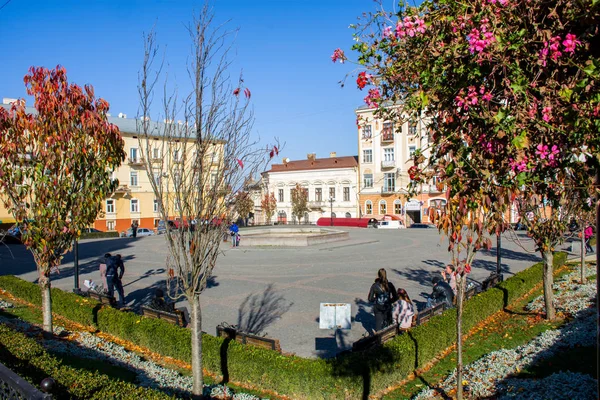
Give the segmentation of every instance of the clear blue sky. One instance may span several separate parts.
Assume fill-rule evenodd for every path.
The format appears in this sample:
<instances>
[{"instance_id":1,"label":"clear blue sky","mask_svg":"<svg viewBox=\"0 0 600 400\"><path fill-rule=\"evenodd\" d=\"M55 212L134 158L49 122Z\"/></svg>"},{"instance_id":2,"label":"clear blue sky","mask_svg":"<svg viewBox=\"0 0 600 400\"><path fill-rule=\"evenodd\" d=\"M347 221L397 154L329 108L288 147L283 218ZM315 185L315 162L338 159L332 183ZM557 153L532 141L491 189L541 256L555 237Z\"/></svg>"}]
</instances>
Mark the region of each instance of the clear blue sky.
<instances>
[{"instance_id":1,"label":"clear blue sky","mask_svg":"<svg viewBox=\"0 0 600 400\"><path fill-rule=\"evenodd\" d=\"M242 68L247 86L251 89L256 119L255 130L265 142L276 136L287 143L284 151L275 162L284 158L301 159L313 151L320 157L328 157L330 151L336 151L338 155L357 155L357 139L354 110L361 105L365 93L358 91L350 77L345 88L338 84L355 66L347 64L333 64L330 57L335 48L341 47L349 54L353 31L347 27L364 12L375 10L376 4L370 0L278 0L265 1L217 0L212 2L216 19L220 21L231 20L230 27L239 29L236 45L237 52L233 76ZM134 118L138 110L137 77L143 54L143 34L155 24L159 43L167 46L167 58L170 72L179 80L187 80L184 67L191 46L184 25L190 21L193 12L201 9L204 3L184 0L160 1L145 0L107 1L86 1L76 0L54 1L11 0L0 11L0 46L3 55L0 83L0 97L26 97L22 79L31 65L51 68L59 64L65 66L70 81L82 85L88 83L93 85L97 96L105 98L110 104L112 114L124 113ZM7 1L0 0L0 8Z\"/></svg>"}]
</instances>

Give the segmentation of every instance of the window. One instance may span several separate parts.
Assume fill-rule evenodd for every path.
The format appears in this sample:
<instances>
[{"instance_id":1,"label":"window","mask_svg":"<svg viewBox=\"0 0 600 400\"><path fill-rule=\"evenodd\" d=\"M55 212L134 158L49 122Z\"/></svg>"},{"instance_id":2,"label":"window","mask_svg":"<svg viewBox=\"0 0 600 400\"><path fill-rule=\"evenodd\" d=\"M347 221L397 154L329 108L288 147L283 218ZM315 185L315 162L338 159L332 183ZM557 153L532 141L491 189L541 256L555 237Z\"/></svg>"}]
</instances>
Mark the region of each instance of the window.
<instances>
[{"instance_id":1,"label":"window","mask_svg":"<svg viewBox=\"0 0 600 400\"><path fill-rule=\"evenodd\" d=\"M372 188L373 186L373 174L371 173L367 174L366 172L363 176L363 184L364 188Z\"/></svg>"},{"instance_id":2,"label":"window","mask_svg":"<svg viewBox=\"0 0 600 400\"><path fill-rule=\"evenodd\" d=\"M134 213L138 213L139 211L139 200L137 199L131 199L130 202L130 212Z\"/></svg>"},{"instance_id":3,"label":"window","mask_svg":"<svg viewBox=\"0 0 600 400\"><path fill-rule=\"evenodd\" d=\"M162 220L159 218L155 218L154 221L154 227L157 228L159 223Z\"/></svg>"},{"instance_id":4,"label":"window","mask_svg":"<svg viewBox=\"0 0 600 400\"><path fill-rule=\"evenodd\" d=\"M384 141L392 141L393 139L394 132L393 131L393 124L390 122L384 122L383 124L383 128L381 133L383 142Z\"/></svg>"},{"instance_id":5,"label":"window","mask_svg":"<svg viewBox=\"0 0 600 400\"><path fill-rule=\"evenodd\" d=\"M347 212L345 214L345 218L351 218L351 213Z\"/></svg>"},{"instance_id":6,"label":"window","mask_svg":"<svg viewBox=\"0 0 600 400\"><path fill-rule=\"evenodd\" d=\"M331 215L332 218L336 218L336 213L334 212L332 212Z\"/></svg>"},{"instance_id":7,"label":"window","mask_svg":"<svg viewBox=\"0 0 600 400\"><path fill-rule=\"evenodd\" d=\"M115 229L115 221L106 221L107 230L110 231L114 231Z\"/></svg>"},{"instance_id":8,"label":"window","mask_svg":"<svg viewBox=\"0 0 600 400\"><path fill-rule=\"evenodd\" d=\"M293 188L291 189L290 190L290 194L289 198L290 196L290 201L292 201L294 190L294 188Z\"/></svg>"},{"instance_id":9,"label":"window","mask_svg":"<svg viewBox=\"0 0 600 400\"><path fill-rule=\"evenodd\" d=\"M137 186L138 186L138 172L136 171L131 171L130 174L130 184L132 187Z\"/></svg>"},{"instance_id":10,"label":"window","mask_svg":"<svg viewBox=\"0 0 600 400\"><path fill-rule=\"evenodd\" d=\"M394 214L401 214L402 212L402 208L400 200L396 200L394 203Z\"/></svg>"},{"instance_id":11,"label":"window","mask_svg":"<svg viewBox=\"0 0 600 400\"><path fill-rule=\"evenodd\" d=\"M371 125L365 125L367 126L363 126L362 138L365 139L370 139L372 136Z\"/></svg>"},{"instance_id":12,"label":"window","mask_svg":"<svg viewBox=\"0 0 600 400\"><path fill-rule=\"evenodd\" d=\"M179 173L175 173L173 177L173 182L174 190L177 191L178 191L181 185L181 176Z\"/></svg>"},{"instance_id":13,"label":"window","mask_svg":"<svg viewBox=\"0 0 600 400\"><path fill-rule=\"evenodd\" d=\"M417 123L415 122L410 122L409 125L409 135L415 136L417 133Z\"/></svg>"},{"instance_id":14,"label":"window","mask_svg":"<svg viewBox=\"0 0 600 400\"><path fill-rule=\"evenodd\" d=\"M363 152L363 163L371 163L373 162L372 153L372 149L364 149Z\"/></svg>"},{"instance_id":15,"label":"window","mask_svg":"<svg viewBox=\"0 0 600 400\"><path fill-rule=\"evenodd\" d=\"M180 199L176 199L174 203L174 208L175 212L181 212L181 206Z\"/></svg>"},{"instance_id":16,"label":"window","mask_svg":"<svg viewBox=\"0 0 600 400\"><path fill-rule=\"evenodd\" d=\"M180 161L180 151L177 149L173 151L173 161L177 162Z\"/></svg>"},{"instance_id":17,"label":"window","mask_svg":"<svg viewBox=\"0 0 600 400\"><path fill-rule=\"evenodd\" d=\"M336 193L335 187L330 187L329 190L329 197L330 199L334 199L335 201Z\"/></svg>"},{"instance_id":18,"label":"window","mask_svg":"<svg viewBox=\"0 0 600 400\"><path fill-rule=\"evenodd\" d=\"M416 151L416 146L409 146L408 151L409 149L409 157L412 157Z\"/></svg>"},{"instance_id":19,"label":"window","mask_svg":"<svg viewBox=\"0 0 600 400\"><path fill-rule=\"evenodd\" d=\"M344 187L343 190L343 201L350 201L350 188L348 187Z\"/></svg>"},{"instance_id":20,"label":"window","mask_svg":"<svg viewBox=\"0 0 600 400\"><path fill-rule=\"evenodd\" d=\"M367 200L365 204L365 214L370 215L372 214L372 202L369 200Z\"/></svg>"},{"instance_id":21,"label":"window","mask_svg":"<svg viewBox=\"0 0 600 400\"><path fill-rule=\"evenodd\" d=\"M387 204L385 200L381 200L379 203L379 214L382 215L386 214L387 212Z\"/></svg>"},{"instance_id":22,"label":"window","mask_svg":"<svg viewBox=\"0 0 600 400\"><path fill-rule=\"evenodd\" d=\"M384 161L394 161L394 148L384 148Z\"/></svg>"},{"instance_id":23,"label":"window","mask_svg":"<svg viewBox=\"0 0 600 400\"><path fill-rule=\"evenodd\" d=\"M323 198L322 197L322 188L316 188L315 191L315 201L320 202L321 202Z\"/></svg>"},{"instance_id":24,"label":"window","mask_svg":"<svg viewBox=\"0 0 600 400\"><path fill-rule=\"evenodd\" d=\"M217 173L211 173L211 186L214 187L217 185Z\"/></svg>"},{"instance_id":25,"label":"window","mask_svg":"<svg viewBox=\"0 0 600 400\"><path fill-rule=\"evenodd\" d=\"M159 187L161 186L161 173L159 172L154 172L153 175L154 180L155 184Z\"/></svg>"},{"instance_id":26,"label":"window","mask_svg":"<svg viewBox=\"0 0 600 400\"><path fill-rule=\"evenodd\" d=\"M287 216L286 212L282 210L278 212L278 222L282 223L286 223L287 217ZM282 189L281 189L279 190L284 190Z\"/></svg>"},{"instance_id":27,"label":"window","mask_svg":"<svg viewBox=\"0 0 600 400\"><path fill-rule=\"evenodd\" d=\"M156 159L160 159L161 157L161 153L160 149L155 147L154 149L153 147L153 158Z\"/></svg>"},{"instance_id":28,"label":"window","mask_svg":"<svg viewBox=\"0 0 600 400\"><path fill-rule=\"evenodd\" d=\"M284 202L284 191L283 189L279 189L278 192L278 201L280 202Z\"/></svg>"},{"instance_id":29,"label":"window","mask_svg":"<svg viewBox=\"0 0 600 400\"><path fill-rule=\"evenodd\" d=\"M395 190L395 173L385 173L384 176L384 191L387 192L394 192Z\"/></svg>"},{"instance_id":30,"label":"window","mask_svg":"<svg viewBox=\"0 0 600 400\"><path fill-rule=\"evenodd\" d=\"M134 162L136 162L138 159L138 148L133 147L131 148L130 149L130 160Z\"/></svg>"},{"instance_id":31,"label":"window","mask_svg":"<svg viewBox=\"0 0 600 400\"><path fill-rule=\"evenodd\" d=\"M153 202L153 210L155 213L159 212L159 204L158 199L155 198Z\"/></svg>"},{"instance_id":32,"label":"window","mask_svg":"<svg viewBox=\"0 0 600 400\"><path fill-rule=\"evenodd\" d=\"M106 212L107 214L111 213L115 213L115 207L114 200L106 200Z\"/></svg>"}]
</instances>

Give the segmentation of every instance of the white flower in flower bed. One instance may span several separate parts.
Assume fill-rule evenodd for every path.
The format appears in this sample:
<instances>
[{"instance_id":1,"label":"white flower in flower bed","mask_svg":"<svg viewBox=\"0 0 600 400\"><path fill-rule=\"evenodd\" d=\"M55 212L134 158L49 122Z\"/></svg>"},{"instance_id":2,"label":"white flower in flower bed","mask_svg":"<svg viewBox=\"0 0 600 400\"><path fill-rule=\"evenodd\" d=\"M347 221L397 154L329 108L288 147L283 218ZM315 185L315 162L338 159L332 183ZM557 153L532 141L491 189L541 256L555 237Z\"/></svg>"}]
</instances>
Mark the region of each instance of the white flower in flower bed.
<instances>
[{"instance_id":1,"label":"white flower in flower bed","mask_svg":"<svg viewBox=\"0 0 600 400\"><path fill-rule=\"evenodd\" d=\"M69 341L57 339L44 340L40 342L47 350L77 357L98 360L130 369L136 373L138 385L161 390L172 395L178 395L188 398L193 386L192 378L144 359L132 352L127 351L124 347L96 336L88 332L75 332ZM244 400L261 400L257 396L241 393L234 395L230 388L220 385L205 385L204 394L217 398L230 398ZM0 317L0 321L22 331L28 331L32 326L25 321ZM64 328L55 325L54 332L63 332Z\"/></svg>"},{"instance_id":2,"label":"white flower in flower bed","mask_svg":"<svg viewBox=\"0 0 600 400\"><path fill-rule=\"evenodd\" d=\"M570 399L585 400L587 399L592 400L596 399L596 380L589 375L585 374L575 373L567 371L553 374L545 378L539 380L527 379L508 379L498 385L499 392L504 393L497 398L500 400L517 399L522 400L561 400L566 398Z\"/></svg>"},{"instance_id":3,"label":"white flower in flower bed","mask_svg":"<svg viewBox=\"0 0 600 400\"><path fill-rule=\"evenodd\" d=\"M492 352L464 367L463 379L467 381L471 396L475 398L495 396L499 394L511 395L503 392L509 387L517 387L516 381L535 381L529 380L509 380L511 386L497 384L509 376L517 373L523 368L553 355L561 349L579 346L594 346L596 338L595 310L591 308L595 298L595 281L585 285L575 284L571 281L579 271L566 275L562 282L557 282L558 290L556 298L561 310L576 316L576 319L566 324L559 329L545 331L531 341L514 349L503 349ZM529 393L528 385L533 384L525 382L519 387L520 391L519 399L546 399L551 398L560 399L568 398L579 399L595 398L596 381L590 376L579 379L564 379L565 375L555 374L548 378L548 386L555 387L554 392L550 391L540 397L526 397L536 393ZM434 390L429 388L420 392L414 399L421 400L437 398L439 394ZM441 384L442 390L449 391L455 386L456 369ZM591 390L595 395L590 398L587 394ZM548 393L554 394L548 398Z\"/></svg>"},{"instance_id":4,"label":"white flower in flower bed","mask_svg":"<svg viewBox=\"0 0 600 400\"><path fill-rule=\"evenodd\" d=\"M11 303L3 300L0 300L0 310L9 308L13 308L15 306Z\"/></svg>"},{"instance_id":5,"label":"white flower in flower bed","mask_svg":"<svg viewBox=\"0 0 600 400\"><path fill-rule=\"evenodd\" d=\"M564 276L553 285L553 289L558 291L554 301L555 308L559 311L574 314L583 309L590 299L594 298L596 293L596 285L594 280L583 285L579 282L580 276L580 271L576 270ZM526 306L526 309L530 311L542 311L545 307L543 295L539 296ZM587 277L597 274L595 268L587 266L584 272Z\"/></svg>"}]
</instances>

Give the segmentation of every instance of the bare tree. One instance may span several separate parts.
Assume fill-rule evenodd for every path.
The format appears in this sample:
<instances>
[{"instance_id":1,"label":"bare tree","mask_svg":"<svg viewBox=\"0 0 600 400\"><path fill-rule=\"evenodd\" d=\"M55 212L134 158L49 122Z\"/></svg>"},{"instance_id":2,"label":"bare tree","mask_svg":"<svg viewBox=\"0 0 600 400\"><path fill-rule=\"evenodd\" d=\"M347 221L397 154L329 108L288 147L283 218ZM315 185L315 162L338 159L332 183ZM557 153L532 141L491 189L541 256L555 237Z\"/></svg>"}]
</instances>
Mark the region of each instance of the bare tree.
<instances>
[{"instance_id":1,"label":"bare tree","mask_svg":"<svg viewBox=\"0 0 600 400\"><path fill-rule=\"evenodd\" d=\"M202 356L202 319L200 295L205 288L215 266L222 238L233 215L232 194L240 189L248 176L254 176L265 168L271 156L278 152L277 147L259 148L252 136L253 114L250 105L251 91L245 87L241 74L235 81L228 74L231 64L229 55L235 31L227 31L224 25L215 26L211 8L206 4L201 11L187 27L192 46L192 53L187 67L191 85L190 93L180 98L177 92L169 92L166 80L161 90L157 87L162 79L164 62L158 58L159 51L154 30L145 37L144 59L139 76L140 118L138 124L140 146L147 172L154 190L160 213L166 227L166 240L169 250L167 261L169 293L175 293L175 299L186 298L191 306L193 395L201 398L203 387ZM161 91L161 111L164 122L152 122L150 117L154 96L157 91ZM178 229L171 229L169 219L179 220Z\"/></svg>"}]
</instances>

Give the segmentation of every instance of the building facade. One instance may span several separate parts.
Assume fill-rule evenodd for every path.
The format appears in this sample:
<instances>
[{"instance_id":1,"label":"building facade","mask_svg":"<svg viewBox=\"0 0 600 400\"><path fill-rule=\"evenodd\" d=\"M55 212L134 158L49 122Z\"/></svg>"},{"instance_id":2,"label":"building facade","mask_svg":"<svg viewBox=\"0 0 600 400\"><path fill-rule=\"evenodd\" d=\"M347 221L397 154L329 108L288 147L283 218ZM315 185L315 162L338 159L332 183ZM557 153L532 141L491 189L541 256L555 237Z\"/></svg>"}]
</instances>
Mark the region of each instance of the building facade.
<instances>
[{"instance_id":1,"label":"building facade","mask_svg":"<svg viewBox=\"0 0 600 400\"><path fill-rule=\"evenodd\" d=\"M260 211L260 202L267 193L273 193L276 200L276 210L271 222L276 222L280 224L300 223L307 224L315 224L319 218L324 217L344 218L358 216L358 157L354 156L337 157L336 153L331 153L329 158L316 158L316 154L309 154L306 160L291 161L285 158L283 164L273 164L270 170L263 173L260 185L262 193L256 202L255 223L261 224L267 223L264 213ZM308 194L308 210L299 220L292 214L292 192L298 183Z\"/></svg>"},{"instance_id":2,"label":"building facade","mask_svg":"<svg viewBox=\"0 0 600 400\"><path fill-rule=\"evenodd\" d=\"M358 126L359 174L359 212L361 217L382 219L386 215L394 215L400 217L408 227L414 223L429 223L428 213L430 208L442 207L446 202L443 188L439 188L434 181L421 185L419 195L408 196L408 187L411 181L407 171L412 165L411 157L417 149L421 149L425 157L429 157L428 138L424 121L420 120L411 121L407 120L399 126L391 121L386 121L374 115L374 109L365 106L356 110Z\"/></svg>"}]
</instances>

